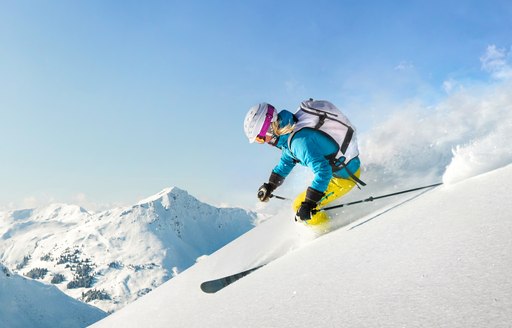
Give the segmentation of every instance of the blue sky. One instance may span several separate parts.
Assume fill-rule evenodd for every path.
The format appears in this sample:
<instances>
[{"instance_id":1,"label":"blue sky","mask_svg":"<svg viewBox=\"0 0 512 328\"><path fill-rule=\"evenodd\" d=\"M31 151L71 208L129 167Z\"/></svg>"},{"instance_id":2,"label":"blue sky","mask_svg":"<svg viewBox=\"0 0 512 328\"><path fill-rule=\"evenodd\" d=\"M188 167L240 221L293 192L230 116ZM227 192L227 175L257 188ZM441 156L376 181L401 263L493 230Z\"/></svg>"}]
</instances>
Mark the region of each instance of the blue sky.
<instances>
[{"instance_id":1,"label":"blue sky","mask_svg":"<svg viewBox=\"0 0 512 328\"><path fill-rule=\"evenodd\" d=\"M509 51L512 44L512 2L506 1L232 1L0 1L0 114L2 125L0 132L0 209L40 206L48 202L78 203L88 208L103 208L116 204L130 204L169 186L177 186L210 203L249 206L254 202L256 190L268 177L280 154L270 147L248 144L242 130L242 121L249 107L261 101L271 102L279 108L295 109L300 101L307 98L328 99L343 108L362 134L387 116L393 107L413 99L432 104L444 95L443 82L450 80L486 80L480 59L490 45Z\"/></svg>"}]
</instances>

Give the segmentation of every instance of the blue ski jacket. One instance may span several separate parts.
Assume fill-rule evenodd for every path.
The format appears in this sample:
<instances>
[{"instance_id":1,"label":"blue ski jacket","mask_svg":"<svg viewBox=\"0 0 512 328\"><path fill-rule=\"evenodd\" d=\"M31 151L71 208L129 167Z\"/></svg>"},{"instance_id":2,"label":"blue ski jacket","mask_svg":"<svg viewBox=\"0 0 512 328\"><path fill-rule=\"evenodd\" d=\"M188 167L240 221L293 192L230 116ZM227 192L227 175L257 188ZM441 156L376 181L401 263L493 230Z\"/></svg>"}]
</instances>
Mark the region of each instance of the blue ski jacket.
<instances>
[{"instance_id":1,"label":"blue ski jacket","mask_svg":"<svg viewBox=\"0 0 512 328\"><path fill-rule=\"evenodd\" d=\"M314 178L311 184L311 187L323 193L327 188L329 182L333 176L340 178L349 179L350 175L345 168L334 172L328 157L335 155L338 151L338 146L330 137L319 131L305 128L297 132L294 136L289 149L288 144L289 134L281 135L276 145L282 152L280 161L272 171L283 177L287 177L290 173L297 163L310 168L314 174ZM282 127L295 123L293 113L283 110L278 113L279 125ZM360 161L358 157L354 157L345 167L353 174L360 168Z\"/></svg>"}]
</instances>

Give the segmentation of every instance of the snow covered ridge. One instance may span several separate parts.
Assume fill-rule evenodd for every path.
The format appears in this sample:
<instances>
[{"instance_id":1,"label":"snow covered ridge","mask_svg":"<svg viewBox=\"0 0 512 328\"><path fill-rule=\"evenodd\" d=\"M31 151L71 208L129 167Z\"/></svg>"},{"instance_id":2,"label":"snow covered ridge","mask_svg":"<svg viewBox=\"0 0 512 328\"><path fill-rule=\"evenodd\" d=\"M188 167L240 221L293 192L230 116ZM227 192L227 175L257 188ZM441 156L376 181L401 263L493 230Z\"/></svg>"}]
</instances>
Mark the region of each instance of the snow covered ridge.
<instances>
[{"instance_id":1,"label":"snow covered ridge","mask_svg":"<svg viewBox=\"0 0 512 328\"><path fill-rule=\"evenodd\" d=\"M99 213L91 214L84 209L73 205L55 204L42 208L12 211L0 214L0 261L13 272L55 286L72 297L94 305L106 311L114 311L152 290L196 262L197 258L210 254L252 228L256 219L256 213L236 208L217 208L201 202L179 188L169 188L130 207L113 209Z\"/></svg>"}]
</instances>

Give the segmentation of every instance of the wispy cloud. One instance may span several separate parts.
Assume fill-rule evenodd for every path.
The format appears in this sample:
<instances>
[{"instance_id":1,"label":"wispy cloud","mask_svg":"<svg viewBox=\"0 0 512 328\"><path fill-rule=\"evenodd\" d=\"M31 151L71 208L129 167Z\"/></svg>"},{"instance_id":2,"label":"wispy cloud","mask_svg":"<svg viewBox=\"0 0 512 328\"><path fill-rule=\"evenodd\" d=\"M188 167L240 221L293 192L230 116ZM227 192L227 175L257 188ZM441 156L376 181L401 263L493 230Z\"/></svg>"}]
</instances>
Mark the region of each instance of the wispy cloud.
<instances>
[{"instance_id":1,"label":"wispy cloud","mask_svg":"<svg viewBox=\"0 0 512 328\"><path fill-rule=\"evenodd\" d=\"M414 65L412 62L408 61L401 61L399 64L394 67L395 70L400 71L405 71L414 69Z\"/></svg>"},{"instance_id":2,"label":"wispy cloud","mask_svg":"<svg viewBox=\"0 0 512 328\"><path fill-rule=\"evenodd\" d=\"M119 207L129 206L129 204L117 202L107 203L99 203L92 200L83 192L79 192L69 196L59 196L59 197L45 193L34 194L28 195L18 202L11 202L3 206L0 206L0 212L22 209L37 208L42 208L57 203L77 205L85 209L90 212L97 212Z\"/></svg>"},{"instance_id":3,"label":"wispy cloud","mask_svg":"<svg viewBox=\"0 0 512 328\"><path fill-rule=\"evenodd\" d=\"M506 49L498 48L494 44L487 47L486 53L480 58L482 65L482 69L490 73L493 78L501 80L505 80L512 79L512 52L510 51L507 53Z\"/></svg>"},{"instance_id":4,"label":"wispy cloud","mask_svg":"<svg viewBox=\"0 0 512 328\"><path fill-rule=\"evenodd\" d=\"M52 203L55 203L56 201L55 197L52 196L47 194L41 194L37 196L35 195L31 195L24 197L20 205L22 209L23 208L35 208L45 206ZM20 206L16 206L14 207L18 207Z\"/></svg>"},{"instance_id":5,"label":"wispy cloud","mask_svg":"<svg viewBox=\"0 0 512 328\"><path fill-rule=\"evenodd\" d=\"M450 93L456 89L456 88L461 85L455 80L453 79L447 79L449 80L445 80L442 85L443 89L446 93Z\"/></svg>"}]
</instances>

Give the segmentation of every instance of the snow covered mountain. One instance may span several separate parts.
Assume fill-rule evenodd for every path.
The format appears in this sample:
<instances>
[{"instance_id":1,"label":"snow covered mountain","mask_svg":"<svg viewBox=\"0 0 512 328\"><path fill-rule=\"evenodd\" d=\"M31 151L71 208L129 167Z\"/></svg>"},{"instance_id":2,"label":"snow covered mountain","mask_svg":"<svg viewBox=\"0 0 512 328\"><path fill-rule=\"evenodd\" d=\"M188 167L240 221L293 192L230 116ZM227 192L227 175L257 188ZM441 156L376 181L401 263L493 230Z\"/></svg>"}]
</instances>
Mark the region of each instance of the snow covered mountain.
<instances>
[{"instance_id":1,"label":"snow covered mountain","mask_svg":"<svg viewBox=\"0 0 512 328\"><path fill-rule=\"evenodd\" d=\"M106 316L107 314L99 309L76 300L64 294L55 287L49 286L40 282L25 278L11 272L4 266L0 263L0 327L22 327L59 328L84 327L97 321Z\"/></svg>"},{"instance_id":2,"label":"snow covered mountain","mask_svg":"<svg viewBox=\"0 0 512 328\"><path fill-rule=\"evenodd\" d=\"M218 208L202 203L179 188L169 188L128 208L118 208L94 214L74 205L54 204L44 208L22 210L0 213L0 262L16 273L54 285L72 297L92 304L106 311L113 311L142 296L190 266L200 257L211 253L252 228L257 214L245 210L234 208Z\"/></svg>"},{"instance_id":3,"label":"snow covered mountain","mask_svg":"<svg viewBox=\"0 0 512 328\"><path fill-rule=\"evenodd\" d=\"M444 185L428 192L399 197L393 204L325 235L289 220L291 213L284 213L266 221L149 294L92 326L96 328L111 327L298 327L509 327L512 319L512 280L509 275L512 268L512 205L510 194L512 179L512 165L454 184ZM214 294L204 294L199 287L201 282L245 270L265 263L269 264ZM348 211L359 211L359 207L353 206Z\"/></svg>"}]
</instances>

